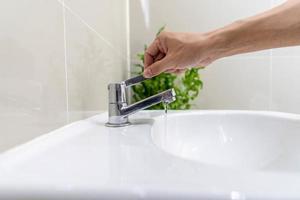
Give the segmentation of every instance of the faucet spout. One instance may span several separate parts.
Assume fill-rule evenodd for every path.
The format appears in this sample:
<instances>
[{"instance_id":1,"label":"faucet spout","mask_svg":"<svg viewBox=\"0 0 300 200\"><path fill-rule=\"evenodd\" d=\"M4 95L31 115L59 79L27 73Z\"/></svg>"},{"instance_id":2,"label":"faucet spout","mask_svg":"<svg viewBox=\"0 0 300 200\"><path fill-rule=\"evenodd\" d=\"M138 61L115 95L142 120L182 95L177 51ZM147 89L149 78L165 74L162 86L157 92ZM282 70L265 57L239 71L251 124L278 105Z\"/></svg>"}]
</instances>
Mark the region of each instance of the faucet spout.
<instances>
[{"instance_id":1,"label":"faucet spout","mask_svg":"<svg viewBox=\"0 0 300 200\"><path fill-rule=\"evenodd\" d=\"M140 110L143 110L147 108L162 102L165 103L170 103L176 100L176 94L174 90L175 89L169 89L165 91L140 101L130 105L122 108L121 110L121 114L125 116L127 116L136 112Z\"/></svg>"}]
</instances>

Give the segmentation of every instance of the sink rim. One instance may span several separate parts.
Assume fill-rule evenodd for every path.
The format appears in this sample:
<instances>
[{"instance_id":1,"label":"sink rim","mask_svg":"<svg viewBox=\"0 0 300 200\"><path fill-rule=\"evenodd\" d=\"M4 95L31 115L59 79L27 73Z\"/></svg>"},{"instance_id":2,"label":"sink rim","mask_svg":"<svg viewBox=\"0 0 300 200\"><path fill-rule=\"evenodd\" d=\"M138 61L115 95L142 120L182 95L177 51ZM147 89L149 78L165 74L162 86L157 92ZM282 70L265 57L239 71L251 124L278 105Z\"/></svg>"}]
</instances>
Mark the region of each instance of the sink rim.
<instances>
[{"instance_id":1,"label":"sink rim","mask_svg":"<svg viewBox=\"0 0 300 200\"><path fill-rule=\"evenodd\" d=\"M245 114L252 115L257 114L261 116L267 116L278 117L288 119L293 119L300 120L300 114L283 112L277 111L256 110L198 110L193 109L189 110L172 110L168 111L168 115L172 116L191 115L197 115L202 114L200 115L207 114ZM157 120L164 117L164 115L160 115L152 117L155 120Z\"/></svg>"}]
</instances>

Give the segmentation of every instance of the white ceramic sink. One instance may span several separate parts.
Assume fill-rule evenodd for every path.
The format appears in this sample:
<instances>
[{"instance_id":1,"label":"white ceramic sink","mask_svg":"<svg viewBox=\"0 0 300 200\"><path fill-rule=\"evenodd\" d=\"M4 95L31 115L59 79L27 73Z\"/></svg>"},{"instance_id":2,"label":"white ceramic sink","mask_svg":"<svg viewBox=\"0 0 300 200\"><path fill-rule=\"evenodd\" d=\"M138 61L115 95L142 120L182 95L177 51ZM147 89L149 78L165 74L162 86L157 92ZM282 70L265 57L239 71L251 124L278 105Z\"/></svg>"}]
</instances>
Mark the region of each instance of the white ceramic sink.
<instances>
[{"instance_id":1,"label":"white ceramic sink","mask_svg":"<svg viewBox=\"0 0 300 200\"><path fill-rule=\"evenodd\" d=\"M202 163L234 168L241 170L279 170L288 172L291 171L300 171L300 121L297 117L276 113L238 112L226 112L219 112L174 114L167 117L163 116L157 118L153 127L153 139L156 144L165 151L182 158L193 160Z\"/></svg>"},{"instance_id":2,"label":"white ceramic sink","mask_svg":"<svg viewBox=\"0 0 300 200\"><path fill-rule=\"evenodd\" d=\"M239 200L300 199L300 115L269 112L239 111L185 111L170 112L165 119L163 111L142 111L131 117L133 125L120 128L109 128L104 126L107 120L107 112L85 120L76 122L54 131L0 155L0 199L11 200L39 199L48 200L68 199L77 200L86 199L173 199L222 200L226 199Z\"/></svg>"}]
</instances>

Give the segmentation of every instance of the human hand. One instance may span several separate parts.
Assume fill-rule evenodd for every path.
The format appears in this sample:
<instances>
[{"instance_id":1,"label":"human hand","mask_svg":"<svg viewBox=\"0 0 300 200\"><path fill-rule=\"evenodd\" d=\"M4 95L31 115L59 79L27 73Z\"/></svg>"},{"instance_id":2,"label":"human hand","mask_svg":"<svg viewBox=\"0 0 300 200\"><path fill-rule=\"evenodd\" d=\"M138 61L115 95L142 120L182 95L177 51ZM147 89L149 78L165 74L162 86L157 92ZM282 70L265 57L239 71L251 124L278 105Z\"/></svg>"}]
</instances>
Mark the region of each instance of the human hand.
<instances>
[{"instance_id":1,"label":"human hand","mask_svg":"<svg viewBox=\"0 0 300 200\"><path fill-rule=\"evenodd\" d=\"M147 79L157 75L163 72L178 73L184 72L188 68L199 66L206 66L218 58L217 53L214 53L212 49L213 44L208 34L194 33L187 33L165 32L161 32L157 37L151 45L147 49L145 53L144 71L144 75Z\"/></svg>"}]
</instances>

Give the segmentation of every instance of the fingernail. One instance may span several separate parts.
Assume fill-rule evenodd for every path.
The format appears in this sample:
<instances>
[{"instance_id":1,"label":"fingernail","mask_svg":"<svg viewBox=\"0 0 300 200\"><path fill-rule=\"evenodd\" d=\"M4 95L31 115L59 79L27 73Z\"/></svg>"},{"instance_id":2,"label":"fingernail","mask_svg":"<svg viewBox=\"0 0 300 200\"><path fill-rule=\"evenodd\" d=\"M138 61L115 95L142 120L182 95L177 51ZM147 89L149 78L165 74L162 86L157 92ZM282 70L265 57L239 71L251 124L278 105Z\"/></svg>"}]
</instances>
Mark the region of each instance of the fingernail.
<instances>
[{"instance_id":1,"label":"fingernail","mask_svg":"<svg viewBox=\"0 0 300 200\"><path fill-rule=\"evenodd\" d=\"M144 77L146 78L150 78L151 76L151 71L148 69L147 68L144 72Z\"/></svg>"}]
</instances>

